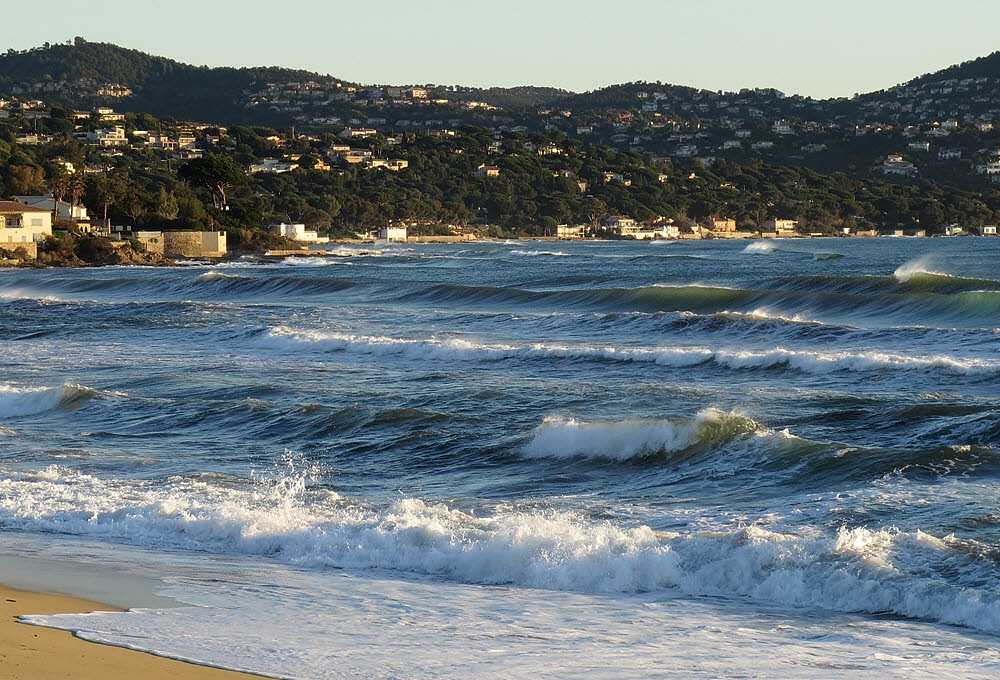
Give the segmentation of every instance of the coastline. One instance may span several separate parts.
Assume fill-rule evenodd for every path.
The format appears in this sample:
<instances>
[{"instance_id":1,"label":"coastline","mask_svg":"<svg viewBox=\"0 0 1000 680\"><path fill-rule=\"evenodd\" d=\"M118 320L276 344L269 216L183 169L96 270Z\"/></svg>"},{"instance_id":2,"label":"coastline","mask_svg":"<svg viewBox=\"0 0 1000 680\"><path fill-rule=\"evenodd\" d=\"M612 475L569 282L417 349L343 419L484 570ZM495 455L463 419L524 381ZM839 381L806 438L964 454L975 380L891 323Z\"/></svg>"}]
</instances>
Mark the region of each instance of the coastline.
<instances>
[{"instance_id":1,"label":"coastline","mask_svg":"<svg viewBox=\"0 0 1000 680\"><path fill-rule=\"evenodd\" d=\"M232 680L260 678L254 675L204 666L134 650L86 641L69 632L20 622L20 616L109 611L122 611L117 607L61 595L53 595L0 585L0 677L4 680L41 680L49 678L72 678L76 680L128 680L134 678L149 680Z\"/></svg>"}]
</instances>

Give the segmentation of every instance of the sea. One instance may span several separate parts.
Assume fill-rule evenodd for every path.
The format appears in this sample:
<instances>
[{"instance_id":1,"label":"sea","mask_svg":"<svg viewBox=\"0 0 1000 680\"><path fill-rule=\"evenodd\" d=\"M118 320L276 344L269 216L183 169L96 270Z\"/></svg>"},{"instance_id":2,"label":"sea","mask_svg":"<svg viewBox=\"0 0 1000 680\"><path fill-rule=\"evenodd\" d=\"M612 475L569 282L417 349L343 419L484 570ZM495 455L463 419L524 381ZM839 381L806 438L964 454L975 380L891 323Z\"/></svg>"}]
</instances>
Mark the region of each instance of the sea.
<instances>
[{"instance_id":1,"label":"sea","mask_svg":"<svg viewBox=\"0 0 1000 680\"><path fill-rule=\"evenodd\" d=\"M84 582L90 573L121 584L143 578L160 599L127 611L25 617L25 623L71 630L80 638L277 678L314 679L1000 678L1000 239L968 237L741 241L573 242L508 241L340 247L339 257L191 264L182 267L9 270L0 272L0 563L58 565Z\"/></svg>"}]
</instances>

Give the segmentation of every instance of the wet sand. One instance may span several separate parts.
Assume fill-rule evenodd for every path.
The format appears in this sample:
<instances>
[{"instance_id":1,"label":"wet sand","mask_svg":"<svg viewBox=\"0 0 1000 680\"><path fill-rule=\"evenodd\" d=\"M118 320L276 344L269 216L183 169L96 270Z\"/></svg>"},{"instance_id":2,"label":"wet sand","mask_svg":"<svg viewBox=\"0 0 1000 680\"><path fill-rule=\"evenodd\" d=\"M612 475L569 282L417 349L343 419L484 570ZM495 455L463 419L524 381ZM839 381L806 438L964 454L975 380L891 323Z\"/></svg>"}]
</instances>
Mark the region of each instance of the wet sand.
<instances>
[{"instance_id":1,"label":"wet sand","mask_svg":"<svg viewBox=\"0 0 1000 680\"><path fill-rule=\"evenodd\" d=\"M122 648L88 642L75 637L69 632L19 623L17 618L22 615L89 612L98 610L117 611L116 607L59 595L49 595L0 586L0 680L55 680L65 678L84 680L169 680L232 680L258 678L256 676L201 666Z\"/></svg>"}]
</instances>

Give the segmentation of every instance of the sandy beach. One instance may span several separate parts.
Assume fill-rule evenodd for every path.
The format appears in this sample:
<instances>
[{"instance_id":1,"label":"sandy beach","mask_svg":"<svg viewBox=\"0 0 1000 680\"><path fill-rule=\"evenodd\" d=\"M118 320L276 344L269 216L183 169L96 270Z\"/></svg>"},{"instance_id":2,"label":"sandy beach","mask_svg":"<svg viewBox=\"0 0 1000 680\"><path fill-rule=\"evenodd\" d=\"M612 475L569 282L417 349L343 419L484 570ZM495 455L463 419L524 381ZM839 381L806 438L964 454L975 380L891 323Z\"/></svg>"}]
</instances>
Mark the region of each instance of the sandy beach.
<instances>
[{"instance_id":1,"label":"sandy beach","mask_svg":"<svg viewBox=\"0 0 1000 680\"><path fill-rule=\"evenodd\" d=\"M4 680L45 680L63 678L86 680L109 680L142 678L146 680L220 680L258 677L245 674L205 667L121 648L92 643L77 638L68 632L18 623L18 616L30 614L78 613L99 610L111 611L118 608L69 597L51 595L0 587L0 677Z\"/></svg>"}]
</instances>

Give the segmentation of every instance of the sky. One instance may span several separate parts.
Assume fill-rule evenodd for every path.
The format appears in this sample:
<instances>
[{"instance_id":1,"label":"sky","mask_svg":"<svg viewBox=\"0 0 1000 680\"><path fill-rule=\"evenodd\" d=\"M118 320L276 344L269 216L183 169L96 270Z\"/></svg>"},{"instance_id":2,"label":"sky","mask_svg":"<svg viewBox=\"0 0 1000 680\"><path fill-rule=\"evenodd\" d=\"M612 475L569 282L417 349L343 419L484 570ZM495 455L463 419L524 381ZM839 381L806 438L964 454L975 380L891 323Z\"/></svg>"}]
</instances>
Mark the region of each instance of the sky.
<instances>
[{"instance_id":1,"label":"sky","mask_svg":"<svg viewBox=\"0 0 1000 680\"><path fill-rule=\"evenodd\" d=\"M14 21L17 31L4 31L9 43L0 47L22 49L81 36L90 41L110 42L189 63L217 66L275 65L311 70L366 84L458 84L480 86L546 85L580 92L611 84L642 80L729 91L747 87L774 87L784 92L826 98L878 90L1000 49L1000 0L840 0L831 3L812 0L493 0L284 0L275 3L258 0L172 0L167 6L142 0L127 4L97 0L84 5L68 0L37 0L31 4L33 20Z\"/></svg>"}]
</instances>

